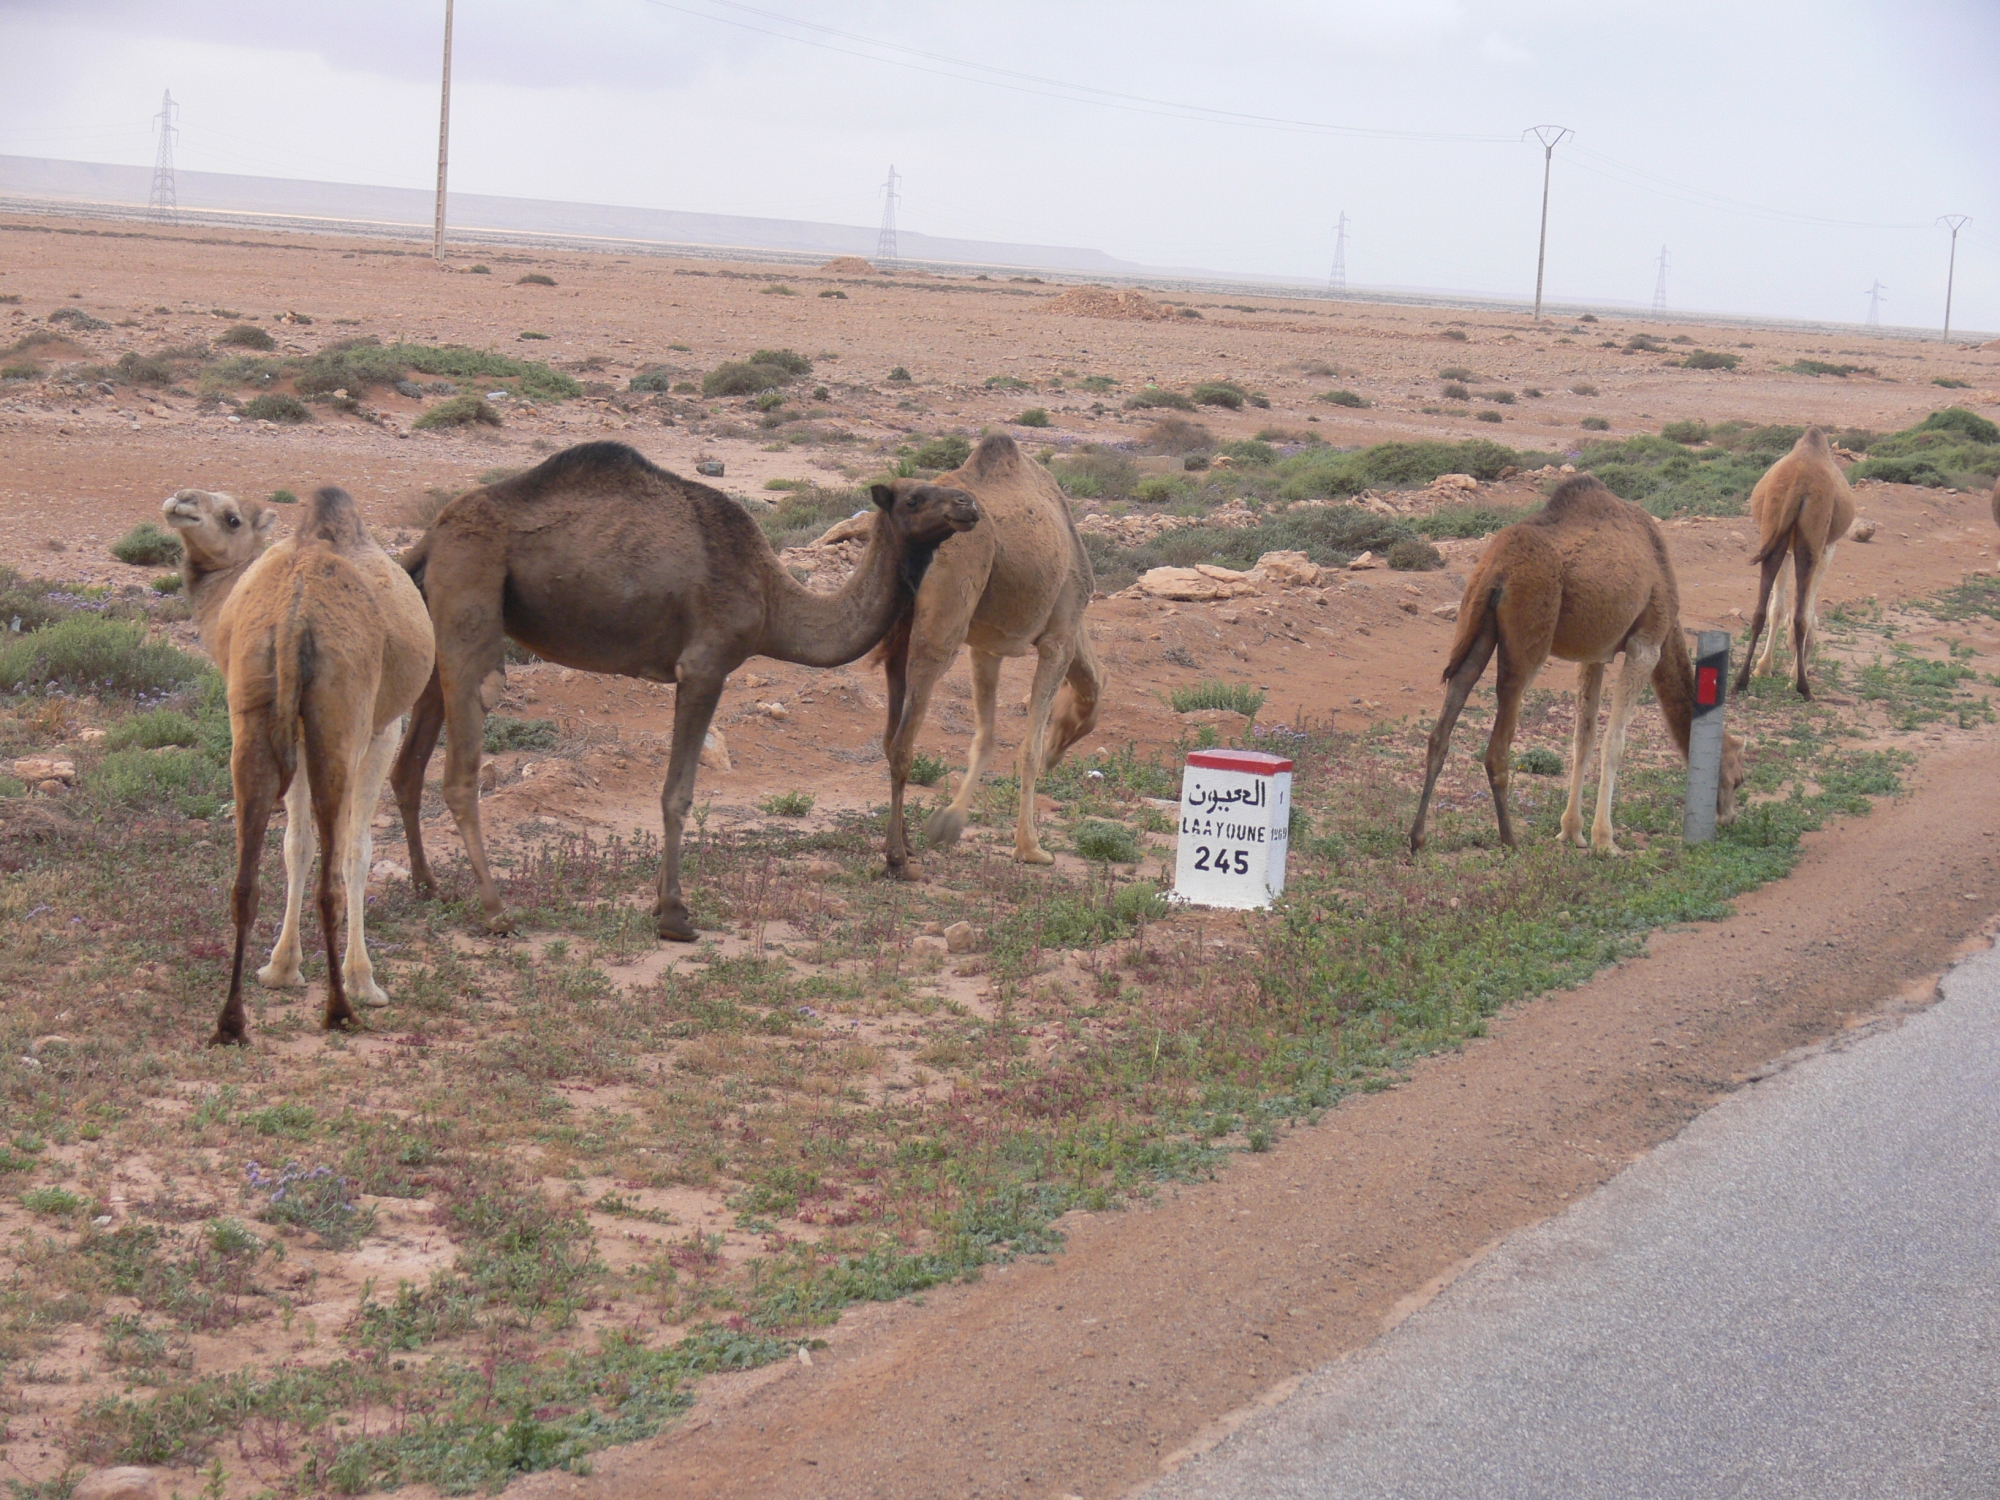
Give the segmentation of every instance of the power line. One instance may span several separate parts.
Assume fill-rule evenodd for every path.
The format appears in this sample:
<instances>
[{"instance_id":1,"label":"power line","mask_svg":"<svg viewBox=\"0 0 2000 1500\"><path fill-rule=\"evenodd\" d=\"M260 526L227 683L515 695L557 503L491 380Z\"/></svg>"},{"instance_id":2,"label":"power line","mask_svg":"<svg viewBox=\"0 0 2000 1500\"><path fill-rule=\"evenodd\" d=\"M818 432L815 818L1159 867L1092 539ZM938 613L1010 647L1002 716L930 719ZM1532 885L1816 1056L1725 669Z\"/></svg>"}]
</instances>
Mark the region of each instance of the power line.
<instances>
[{"instance_id":1,"label":"power line","mask_svg":"<svg viewBox=\"0 0 2000 1500\"><path fill-rule=\"evenodd\" d=\"M1956 244L1959 232L1970 220L1970 216L1959 214L1941 215L1936 222L1945 224L1951 232L1951 248L1948 270L1947 293L1941 342L1948 342L1955 271Z\"/></svg>"},{"instance_id":2,"label":"power line","mask_svg":"<svg viewBox=\"0 0 2000 1500\"><path fill-rule=\"evenodd\" d=\"M1877 277L1868 291L1869 299L1869 307L1866 319L1866 327L1880 327L1879 303L1886 299L1881 296L1886 288Z\"/></svg>"},{"instance_id":3,"label":"power line","mask_svg":"<svg viewBox=\"0 0 2000 1500\"><path fill-rule=\"evenodd\" d=\"M1346 227L1348 220L1343 208L1339 215L1335 253L1328 283L1329 291L1344 292L1347 286L1346 247Z\"/></svg>"},{"instance_id":4,"label":"power line","mask_svg":"<svg viewBox=\"0 0 2000 1500\"><path fill-rule=\"evenodd\" d=\"M445 233L453 15L453 0L446 0L441 89L441 103L433 251L434 260L442 267L445 260Z\"/></svg>"},{"instance_id":5,"label":"power line","mask_svg":"<svg viewBox=\"0 0 2000 1500\"><path fill-rule=\"evenodd\" d=\"M877 262L895 262L898 258L896 207L899 196L897 185L900 177L892 163L884 186L884 208L876 252Z\"/></svg>"},{"instance_id":6,"label":"power line","mask_svg":"<svg viewBox=\"0 0 2000 1500\"><path fill-rule=\"evenodd\" d=\"M1532 135L1545 147L1545 172L1533 318L1538 322L1541 317L1550 180L1552 169L1552 157L1555 146L1575 133L1570 128L1545 125L1530 128L1523 136Z\"/></svg>"},{"instance_id":7,"label":"power line","mask_svg":"<svg viewBox=\"0 0 2000 1500\"><path fill-rule=\"evenodd\" d=\"M1668 248L1663 244L1658 260L1658 274L1651 307L1654 312L1665 312L1667 304L1667 272L1669 261Z\"/></svg>"},{"instance_id":8,"label":"power line","mask_svg":"<svg viewBox=\"0 0 2000 1500\"><path fill-rule=\"evenodd\" d=\"M161 111L153 118L158 130L158 143L153 178L149 195L148 218L172 221L177 215L177 192L173 153L173 138L177 132L173 122L177 109L169 91L164 91Z\"/></svg>"}]
</instances>

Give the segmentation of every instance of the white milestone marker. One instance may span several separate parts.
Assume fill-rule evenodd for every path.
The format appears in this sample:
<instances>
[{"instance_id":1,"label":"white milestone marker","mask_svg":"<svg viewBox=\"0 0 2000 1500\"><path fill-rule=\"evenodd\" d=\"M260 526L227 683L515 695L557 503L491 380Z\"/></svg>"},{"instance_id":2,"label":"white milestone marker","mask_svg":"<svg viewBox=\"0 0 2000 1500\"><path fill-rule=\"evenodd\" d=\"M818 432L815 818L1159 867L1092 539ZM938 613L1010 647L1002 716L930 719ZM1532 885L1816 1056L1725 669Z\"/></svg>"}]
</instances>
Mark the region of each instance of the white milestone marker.
<instances>
[{"instance_id":1,"label":"white milestone marker","mask_svg":"<svg viewBox=\"0 0 2000 1500\"><path fill-rule=\"evenodd\" d=\"M1288 843L1292 760L1262 752L1233 750L1204 750L1191 752L1184 767L1174 900L1204 906L1247 909L1267 907L1284 889Z\"/></svg>"}]
</instances>

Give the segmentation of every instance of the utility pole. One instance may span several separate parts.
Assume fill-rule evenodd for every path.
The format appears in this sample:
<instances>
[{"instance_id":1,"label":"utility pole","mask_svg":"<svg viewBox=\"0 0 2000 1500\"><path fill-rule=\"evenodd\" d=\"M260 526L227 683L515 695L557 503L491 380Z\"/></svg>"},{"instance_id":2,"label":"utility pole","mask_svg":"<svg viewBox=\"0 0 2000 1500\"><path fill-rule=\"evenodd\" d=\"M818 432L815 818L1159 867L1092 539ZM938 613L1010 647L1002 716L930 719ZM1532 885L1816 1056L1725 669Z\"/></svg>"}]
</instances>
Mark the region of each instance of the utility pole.
<instances>
[{"instance_id":1,"label":"utility pole","mask_svg":"<svg viewBox=\"0 0 2000 1500\"><path fill-rule=\"evenodd\" d=\"M1329 291L1344 292L1347 286L1347 275L1345 249L1347 217L1343 209L1339 214L1336 247L1328 284Z\"/></svg>"},{"instance_id":2,"label":"utility pole","mask_svg":"<svg viewBox=\"0 0 2000 1500\"><path fill-rule=\"evenodd\" d=\"M1547 218L1552 157L1554 147L1574 133L1570 128L1544 125L1530 128L1523 136L1532 135L1545 147L1545 173L1534 309L1534 318L1539 322L1541 315L1545 258Z\"/></svg>"},{"instance_id":3,"label":"utility pole","mask_svg":"<svg viewBox=\"0 0 2000 1500\"><path fill-rule=\"evenodd\" d=\"M1664 312L1667 305L1667 272L1669 261L1668 248L1663 244L1658 260L1658 273L1651 309L1655 312Z\"/></svg>"},{"instance_id":4,"label":"utility pole","mask_svg":"<svg viewBox=\"0 0 2000 1500\"><path fill-rule=\"evenodd\" d=\"M1958 232L1970 220L1970 216L1959 214L1942 215L1937 222L1945 224L1951 232L1951 245L1943 333L1940 342L1948 342L1955 267L1955 251Z\"/></svg>"},{"instance_id":5,"label":"utility pole","mask_svg":"<svg viewBox=\"0 0 2000 1500\"><path fill-rule=\"evenodd\" d=\"M893 262L898 259L896 216L896 206L899 196L897 184L899 180L898 174L892 163L884 188L885 194L884 209L876 252L876 261Z\"/></svg>"},{"instance_id":6,"label":"utility pole","mask_svg":"<svg viewBox=\"0 0 2000 1500\"><path fill-rule=\"evenodd\" d=\"M170 221L177 217L177 194L172 145L176 129L172 121L177 110L169 91L164 91L162 109L154 118L159 134L155 168L149 196L148 218Z\"/></svg>"},{"instance_id":7,"label":"utility pole","mask_svg":"<svg viewBox=\"0 0 2000 1500\"><path fill-rule=\"evenodd\" d=\"M1887 289L1877 278L1869 290L1869 308L1865 326L1880 327L1879 304L1883 300L1881 293Z\"/></svg>"},{"instance_id":8,"label":"utility pole","mask_svg":"<svg viewBox=\"0 0 2000 1500\"><path fill-rule=\"evenodd\" d=\"M453 0L446 0L441 93L441 104L433 252L435 262L442 267L445 262L445 235L449 121L449 102L451 75Z\"/></svg>"}]
</instances>

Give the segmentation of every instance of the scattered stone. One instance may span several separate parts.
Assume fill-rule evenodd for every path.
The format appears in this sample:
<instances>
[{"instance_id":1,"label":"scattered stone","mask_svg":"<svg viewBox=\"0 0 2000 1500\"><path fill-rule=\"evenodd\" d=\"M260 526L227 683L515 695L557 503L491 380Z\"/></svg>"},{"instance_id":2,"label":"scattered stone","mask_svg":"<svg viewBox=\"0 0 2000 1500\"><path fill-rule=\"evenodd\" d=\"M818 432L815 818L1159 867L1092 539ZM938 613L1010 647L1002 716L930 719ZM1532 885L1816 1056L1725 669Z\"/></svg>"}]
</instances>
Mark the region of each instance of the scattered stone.
<instances>
[{"instance_id":1,"label":"scattered stone","mask_svg":"<svg viewBox=\"0 0 2000 1500\"><path fill-rule=\"evenodd\" d=\"M1433 608L1432 613L1436 618L1449 622L1454 622L1458 619L1460 607L1458 603L1453 603Z\"/></svg>"},{"instance_id":2,"label":"scattered stone","mask_svg":"<svg viewBox=\"0 0 2000 1500\"><path fill-rule=\"evenodd\" d=\"M722 461L711 459L698 462L695 467L697 473L707 477L722 477L725 472L725 467Z\"/></svg>"},{"instance_id":3,"label":"scattered stone","mask_svg":"<svg viewBox=\"0 0 2000 1500\"><path fill-rule=\"evenodd\" d=\"M810 545L815 546L825 546L852 539L865 539L871 534L873 525L873 513L867 510L860 510L844 520L836 523Z\"/></svg>"},{"instance_id":4,"label":"scattered stone","mask_svg":"<svg viewBox=\"0 0 2000 1500\"><path fill-rule=\"evenodd\" d=\"M1848 532L1847 539L1860 543L1866 543L1872 541L1878 529L1876 521L1865 517L1858 517Z\"/></svg>"},{"instance_id":5,"label":"scattered stone","mask_svg":"<svg viewBox=\"0 0 2000 1500\"><path fill-rule=\"evenodd\" d=\"M79 1481L71 1491L71 1500L159 1500L159 1486L155 1472L142 1467L124 1466L94 1471Z\"/></svg>"},{"instance_id":6,"label":"scattered stone","mask_svg":"<svg viewBox=\"0 0 2000 1500\"><path fill-rule=\"evenodd\" d=\"M103 728L88 727L81 730L78 738L81 743L95 743L104 739L107 733Z\"/></svg>"},{"instance_id":7,"label":"scattered stone","mask_svg":"<svg viewBox=\"0 0 2000 1500\"><path fill-rule=\"evenodd\" d=\"M1161 599L1199 601L1233 598L1257 593L1256 585L1243 573L1210 565L1191 567L1163 567L1150 570L1139 578L1137 586L1143 595Z\"/></svg>"},{"instance_id":8,"label":"scattered stone","mask_svg":"<svg viewBox=\"0 0 2000 1500\"><path fill-rule=\"evenodd\" d=\"M791 715L789 709L780 702L758 703L758 711L767 717L775 721L786 721Z\"/></svg>"},{"instance_id":9,"label":"scattered stone","mask_svg":"<svg viewBox=\"0 0 2000 1500\"><path fill-rule=\"evenodd\" d=\"M1379 566L1372 551L1365 551L1352 559L1348 565L1350 571L1372 570Z\"/></svg>"},{"instance_id":10,"label":"scattered stone","mask_svg":"<svg viewBox=\"0 0 2000 1500\"><path fill-rule=\"evenodd\" d=\"M969 952L974 946L976 934L974 929L968 921L961 920L945 927L943 935L948 951L955 954Z\"/></svg>"},{"instance_id":11,"label":"scattered stone","mask_svg":"<svg viewBox=\"0 0 2000 1500\"><path fill-rule=\"evenodd\" d=\"M371 879L378 881L406 881L411 877L408 868L387 859L374 861L369 872Z\"/></svg>"},{"instance_id":12,"label":"scattered stone","mask_svg":"<svg viewBox=\"0 0 2000 1500\"><path fill-rule=\"evenodd\" d=\"M843 867L837 863L829 860L813 860L804 865L803 873L810 878L819 879L837 878L845 873Z\"/></svg>"},{"instance_id":13,"label":"scattered stone","mask_svg":"<svg viewBox=\"0 0 2000 1500\"><path fill-rule=\"evenodd\" d=\"M1274 551L1261 554L1249 575L1255 581L1286 587L1312 587L1319 582L1322 570L1301 551Z\"/></svg>"},{"instance_id":14,"label":"scattered stone","mask_svg":"<svg viewBox=\"0 0 2000 1500\"><path fill-rule=\"evenodd\" d=\"M706 734L698 763L703 767L724 774L730 773L733 769L726 740L720 730L711 729Z\"/></svg>"},{"instance_id":15,"label":"scattered stone","mask_svg":"<svg viewBox=\"0 0 2000 1500\"><path fill-rule=\"evenodd\" d=\"M1435 490L1445 490L1468 491L1477 490L1478 480L1473 476L1461 473L1451 473L1438 476L1429 487Z\"/></svg>"},{"instance_id":16,"label":"scattered stone","mask_svg":"<svg viewBox=\"0 0 2000 1500\"><path fill-rule=\"evenodd\" d=\"M12 761L12 774L22 781L34 784L53 782L61 786L72 785L76 779L76 769L73 760L46 757L26 757Z\"/></svg>"},{"instance_id":17,"label":"scattered stone","mask_svg":"<svg viewBox=\"0 0 2000 1500\"><path fill-rule=\"evenodd\" d=\"M927 952L946 953L949 949L945 939L939 936L919 935L912 940L912 952Z\"/></svg>"},{"instance_id":18,"label":"scattered stone","mask_svg":"<svg viewBox=\"0 0 2000 1500\"><path fill-rule=\"evenodd\" d=\"M1419 604L1414 600L1407 599L1399 602L1399 608L1403 611L1413 615L1419 612Z\"/></svg>"}]
</instances>

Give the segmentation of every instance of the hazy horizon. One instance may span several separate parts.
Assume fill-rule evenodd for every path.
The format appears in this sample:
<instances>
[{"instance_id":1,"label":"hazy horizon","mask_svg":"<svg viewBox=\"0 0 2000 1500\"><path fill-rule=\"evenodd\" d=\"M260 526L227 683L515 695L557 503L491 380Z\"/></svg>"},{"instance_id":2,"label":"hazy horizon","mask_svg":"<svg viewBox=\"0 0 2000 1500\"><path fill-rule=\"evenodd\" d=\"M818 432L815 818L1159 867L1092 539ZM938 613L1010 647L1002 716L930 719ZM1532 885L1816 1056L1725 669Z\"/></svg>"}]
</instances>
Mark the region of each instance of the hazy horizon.
<instances>
[{"instance_id":1,"label":"hazy horizon","mask_svg":"<svg viewBox=\"0 0 2000 1500\"><path fill-rule=\"evenodd\" d=\"M1001 24L969 7L844 0L775 11L730 0L616 0L558 11L510 0L459 0L455 19L451 188L467 193L863 225L877 222L889 163L903 175L902 227L941 237L1083 247L1144 264L1324 282L1344 208L1350 283L1523 299L1533 293L1543 154L1522 129L1554 122L1577 132L1556 151L1549 217L1548 298L1647 306L1664 243L1669 310L1859 322L1879 277L1883 323L1927 328L1942 320L1948 241L1939 213L1973 215L1959 242L1953 328L2000 327L2000 178L1989 160L2000 112L1985 79L2000 56L2000 8L1973 4L1690 6L1416 0L1387 12L1352 1L1253 0L1225 18L1188 3L1081 11L1028 0ZM0 153L150 166L161 90L180 104L180 168L427 190L434 184L443 6L362 0L331 25L309 13L247 4L0 3Z\"/></svg>"}]
</instances>

